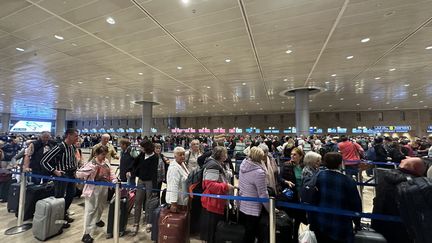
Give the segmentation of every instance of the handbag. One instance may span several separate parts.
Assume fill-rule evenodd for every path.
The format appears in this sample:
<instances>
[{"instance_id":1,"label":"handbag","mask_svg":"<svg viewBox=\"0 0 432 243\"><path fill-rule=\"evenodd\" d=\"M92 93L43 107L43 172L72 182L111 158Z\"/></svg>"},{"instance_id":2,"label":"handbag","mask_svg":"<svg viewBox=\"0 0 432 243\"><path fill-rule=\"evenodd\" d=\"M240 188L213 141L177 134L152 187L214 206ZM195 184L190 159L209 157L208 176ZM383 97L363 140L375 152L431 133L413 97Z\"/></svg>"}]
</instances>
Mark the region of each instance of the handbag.
<instances>
[{"instance_id":1,"label":"handbag","mask_svg":"<svg viewBox=\"0 0 432 243\"><path fill-rule=\"evenodd\" d=\"M301 243L318 243L315 235L313 231L311 231L308 227L303 233L299 235L298 242Z\"/></svg>"}]
</instances>

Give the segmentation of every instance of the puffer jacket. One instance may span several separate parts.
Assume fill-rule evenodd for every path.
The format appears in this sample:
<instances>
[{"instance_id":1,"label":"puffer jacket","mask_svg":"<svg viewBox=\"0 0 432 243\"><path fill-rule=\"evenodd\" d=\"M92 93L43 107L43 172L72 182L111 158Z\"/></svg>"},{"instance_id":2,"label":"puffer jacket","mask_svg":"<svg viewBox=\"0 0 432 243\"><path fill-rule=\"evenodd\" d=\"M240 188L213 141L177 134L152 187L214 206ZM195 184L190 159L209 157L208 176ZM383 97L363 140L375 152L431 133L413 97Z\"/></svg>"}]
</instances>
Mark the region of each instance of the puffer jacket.
<instances>
[{"instance_id":1,"label":"puffer jacket","mask_svg":"<svg viewBox=\"0 0 432 243\"><path fill-rule=\"evenodd\" d=\"M210 194L225 195L229 194L229 189L227 181L224 170L220 163L211 157L208 157L204 165L203 180L202 185L204 190L202 194ZM226 203L226 199L221 199L209 197L201 197L201 201L202 205L207 211L218 214L223 215Z\"/></svg>"}]
</instances>

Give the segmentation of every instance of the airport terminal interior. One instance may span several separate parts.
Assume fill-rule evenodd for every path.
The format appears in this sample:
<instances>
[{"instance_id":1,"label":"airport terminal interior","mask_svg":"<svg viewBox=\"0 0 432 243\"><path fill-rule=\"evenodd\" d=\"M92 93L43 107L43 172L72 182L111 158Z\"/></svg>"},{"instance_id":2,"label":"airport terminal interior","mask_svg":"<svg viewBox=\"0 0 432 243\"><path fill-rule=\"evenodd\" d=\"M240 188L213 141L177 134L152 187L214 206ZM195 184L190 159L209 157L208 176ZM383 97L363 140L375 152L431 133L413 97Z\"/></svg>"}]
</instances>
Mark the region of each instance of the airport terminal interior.
<instances>
[{"instance_id":1,"label":"airport terminal interior","mask_svg":"<svg viewBox=\"0 0 432 243\"><path fill-rule=\"evenodd\" d=\"M275 243L295 242L310 243L351 242L432 243L432 54L432 0L0 0L0 239L15 242L143 242L176 243L192 242ZM123 188L114 194L116 184Z\"/></svg>"}]
</instances>

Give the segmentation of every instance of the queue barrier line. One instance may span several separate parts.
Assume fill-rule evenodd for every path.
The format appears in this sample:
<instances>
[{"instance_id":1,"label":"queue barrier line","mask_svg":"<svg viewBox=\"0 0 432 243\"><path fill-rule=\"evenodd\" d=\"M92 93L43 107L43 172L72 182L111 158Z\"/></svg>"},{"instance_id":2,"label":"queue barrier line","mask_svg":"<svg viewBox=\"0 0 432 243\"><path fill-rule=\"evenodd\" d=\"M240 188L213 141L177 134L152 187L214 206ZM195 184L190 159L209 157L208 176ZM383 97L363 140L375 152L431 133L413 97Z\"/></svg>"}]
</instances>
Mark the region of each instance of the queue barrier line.
<instances>
[{"instance_id":1,"label":"queue barrier line","mask_svg":"<svg viewBox=\"0 0 432 243\"><path fill-rule=\"evenodd\" d=\"M376 214L370 213L356 212L348 210L339 209L324 207L320 207L306 204L302 203L301 204L295 203L276 201L276 205L278 206L295 209L304 210L309 212L313 212L329 214L352 217L357 218L368 218L378 220L396 222L402 222L401 218L397 216L390 215Z\"/></svg>"},{"instance_id":2,"label":"queue barrier line","mask_svg":"<svg viewBox=\"0 0 432 243\"><path fill-rule=\"evenodd\" d=\"M367 213L331 208L324 207L320 207L302 203L293 203L278 201L276 201L276 206L302 210L306 211L324 213L352 217L368 218L372 219L395 222L402 222L401 218L397 216L389 215ZM26 173L26 176L45 179L76 183L83 184L89 184L101 186L114 187L116 186L116 183L104 182L98 182L86 180L74 179L60 177L48 176L41 175L30 173ZM246 201L262 203L268 203L270 198L244 197L240 196L220 195L212 194L192 193L180 192L181 194L192 195L202 197L208 197L220 199L231 200ZM125 184L121 184L122 188L139 189L148 190L142 186L138 186ZM148 189L154 192L160 192L163 190L157 189ZM20 174L17 172L11 172L14 174Z\"/></svg>"}]
</instances>

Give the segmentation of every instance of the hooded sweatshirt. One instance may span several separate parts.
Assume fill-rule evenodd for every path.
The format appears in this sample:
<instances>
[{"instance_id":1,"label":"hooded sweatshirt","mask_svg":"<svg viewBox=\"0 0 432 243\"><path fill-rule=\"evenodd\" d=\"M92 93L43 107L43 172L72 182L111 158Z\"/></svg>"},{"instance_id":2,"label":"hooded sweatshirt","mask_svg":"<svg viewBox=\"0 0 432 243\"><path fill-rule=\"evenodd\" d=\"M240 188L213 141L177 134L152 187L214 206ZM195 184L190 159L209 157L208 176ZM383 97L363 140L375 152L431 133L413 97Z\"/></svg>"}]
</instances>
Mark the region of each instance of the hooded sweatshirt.
<instances>
[{"instance_id":1,"label":"hooded sweatshirt","mask_svg":"<svg viewBox=\"0 0 432 243\"><path fill-rule=\"evenodd\" d=\"M239 184L239 196L248 197L252 197L267 198L269 197L267 189L266 178L266 173L264 168L259 164L255 163L251 161L247 158L242 162L240 167ZM260 216L261 210L263 205L268 210L268 203L264 203L245 201L240 201L240 211L247 215L256 216Z\"/></svg>"}]
</instances>

